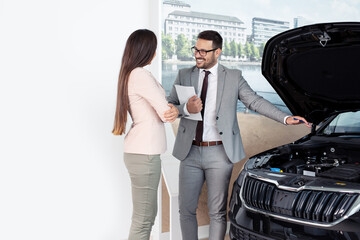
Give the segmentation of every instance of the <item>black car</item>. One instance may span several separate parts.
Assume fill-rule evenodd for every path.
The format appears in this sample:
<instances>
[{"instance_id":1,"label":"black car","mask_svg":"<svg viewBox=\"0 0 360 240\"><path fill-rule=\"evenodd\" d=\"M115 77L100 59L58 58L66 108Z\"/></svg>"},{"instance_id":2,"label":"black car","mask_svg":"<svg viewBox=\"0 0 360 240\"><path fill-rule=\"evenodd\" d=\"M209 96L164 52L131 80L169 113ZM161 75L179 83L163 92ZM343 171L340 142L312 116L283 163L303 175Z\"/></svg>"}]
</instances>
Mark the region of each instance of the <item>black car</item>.
<instances>
[{"instance_id":1,"label":"black car","mask_svg":"<svg viewBox=\"0 0 360 240\"><path fill-rule=\"evenodd\" d=\"M347 23L328 23L311 25L286 31L270 39L265 46L262 64L262 73L294 115L304 116L308 121L313 123L311 133L293 143L281 146L256 155L249 159L234 184L231 199L229 204L230 239L303 239L350 240L360 239L360 22L349 22Z\"/></svg>"}]
</instances>

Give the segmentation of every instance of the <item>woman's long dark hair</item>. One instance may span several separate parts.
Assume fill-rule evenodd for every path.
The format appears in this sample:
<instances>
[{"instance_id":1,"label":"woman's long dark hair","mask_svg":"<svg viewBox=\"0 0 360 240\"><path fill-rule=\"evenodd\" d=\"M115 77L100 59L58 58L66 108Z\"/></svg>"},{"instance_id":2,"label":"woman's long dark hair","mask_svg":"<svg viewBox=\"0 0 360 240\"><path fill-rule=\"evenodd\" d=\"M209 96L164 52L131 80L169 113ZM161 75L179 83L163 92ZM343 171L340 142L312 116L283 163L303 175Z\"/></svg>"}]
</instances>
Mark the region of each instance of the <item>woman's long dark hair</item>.
<instances>
[{"instance_id":1,"label":"woman's long dark hair","mask_svg":"<svg viewBox=\"0 0 360 240\"><path fill-rule=\"evenodd\" d=\"M117 100L115 118L114 124L114 128L112 132L115 135L121 135L125 133L126 124L127 120L127 113L129 110L128 85L128 81L131 71L138 67L143 67L149 64L153 58L155 54L157 45L157 41L156 36L152 31L145 29L139 29L132 33L129 37L126 43L125 49L123 54L121 66L118 81L118 85Z\"/></svg>"}]
</instances>

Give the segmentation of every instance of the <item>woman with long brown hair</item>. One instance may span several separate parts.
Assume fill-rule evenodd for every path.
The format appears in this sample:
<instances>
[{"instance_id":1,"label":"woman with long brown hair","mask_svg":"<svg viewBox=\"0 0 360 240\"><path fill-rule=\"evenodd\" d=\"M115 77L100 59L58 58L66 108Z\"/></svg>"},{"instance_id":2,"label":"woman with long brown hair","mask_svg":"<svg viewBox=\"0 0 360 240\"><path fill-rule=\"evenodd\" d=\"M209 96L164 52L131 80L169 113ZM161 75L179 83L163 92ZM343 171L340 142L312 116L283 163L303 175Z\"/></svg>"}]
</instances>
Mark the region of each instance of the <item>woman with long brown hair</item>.
<instances>
[{"instance_id":1,"label":"woman with long brown hair","mask_svg":"<svg viewBox=\"0 0 360 240\"><path fill-rule=\"evenodd\" d=\"M125 133L128 112L133 122L130 129L125 137L124 144L124 160L131 179L132 191L133 210L132 221L129 236L129 240L148 240L157 212L157 192L161 171L161 163L160 154L165 152L167 146L164 124L167 121L172 122L177 118L178 114L177 108L167 103L164 90L150 72L143 68L151 63L156 54L157 40L155 35L152 31L145 29L140 29L132 33L127 40L122 59L118 83L118 92L113 135L121 135Z\"/></svg>"}]
</instances>

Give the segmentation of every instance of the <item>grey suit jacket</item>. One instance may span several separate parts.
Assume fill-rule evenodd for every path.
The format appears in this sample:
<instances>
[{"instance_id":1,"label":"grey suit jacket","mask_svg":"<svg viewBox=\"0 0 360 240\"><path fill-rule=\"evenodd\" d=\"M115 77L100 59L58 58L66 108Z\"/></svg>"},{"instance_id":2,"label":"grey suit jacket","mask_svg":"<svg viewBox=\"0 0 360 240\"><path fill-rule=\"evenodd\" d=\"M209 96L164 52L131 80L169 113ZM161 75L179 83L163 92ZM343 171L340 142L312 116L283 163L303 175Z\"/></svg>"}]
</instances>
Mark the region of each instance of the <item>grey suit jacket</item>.
<instances>
[{"instance_id":1,"label":"grey suit jacket","mask_svg":"<svg viewBox=\"0 0 360 240\"><path fill-rule=\"evenodd\" d=\"M284 117L288 114L283 112L254 92L243 77L240 70L227 68L220 64L218 66L218 80L216 106L216 115L217 127L220 135L227 155L231 162L236 163L245 157L243 146L237 119L237 103L238 99L243 102L246 107L279 122L283 122ZM184 104L179 105L178 97L175 89L175 85L190 86L194 86L197 92L198 88L199 70L196 66L179 70L178 74L168 98L168 102L173 104L178 108L181 119L179 125L174 147L173 154L178 160L184 160L189 153L196 131L197 121L186 119L184 111Z\"/></svg>"}]
</instances>

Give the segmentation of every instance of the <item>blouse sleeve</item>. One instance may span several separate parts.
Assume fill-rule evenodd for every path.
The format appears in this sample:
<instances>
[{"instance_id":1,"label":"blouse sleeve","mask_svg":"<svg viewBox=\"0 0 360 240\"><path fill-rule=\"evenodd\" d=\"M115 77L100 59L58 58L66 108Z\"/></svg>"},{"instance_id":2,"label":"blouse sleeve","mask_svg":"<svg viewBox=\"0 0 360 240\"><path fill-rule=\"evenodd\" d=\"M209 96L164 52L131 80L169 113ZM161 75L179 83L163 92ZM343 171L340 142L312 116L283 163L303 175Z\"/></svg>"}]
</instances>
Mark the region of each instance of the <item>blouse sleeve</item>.
<instances>
[{"instance_id":1,"label":"blouse sleeve","mask_svg":"<svg viewBox=\"0 0 360 240\"><path fill-rule=\"evenodd\" d=\"M164 123L165 121L164 116L164 112L170 108L166 99L164 90L161 85L157 81L150 72L144 69L141 68L133 70L130 77L133 79L133 84L137 84L135 86L137 94L143 98L150 103L150 104L155 110L157 114Z\"/></svg>"}]
</instances>

